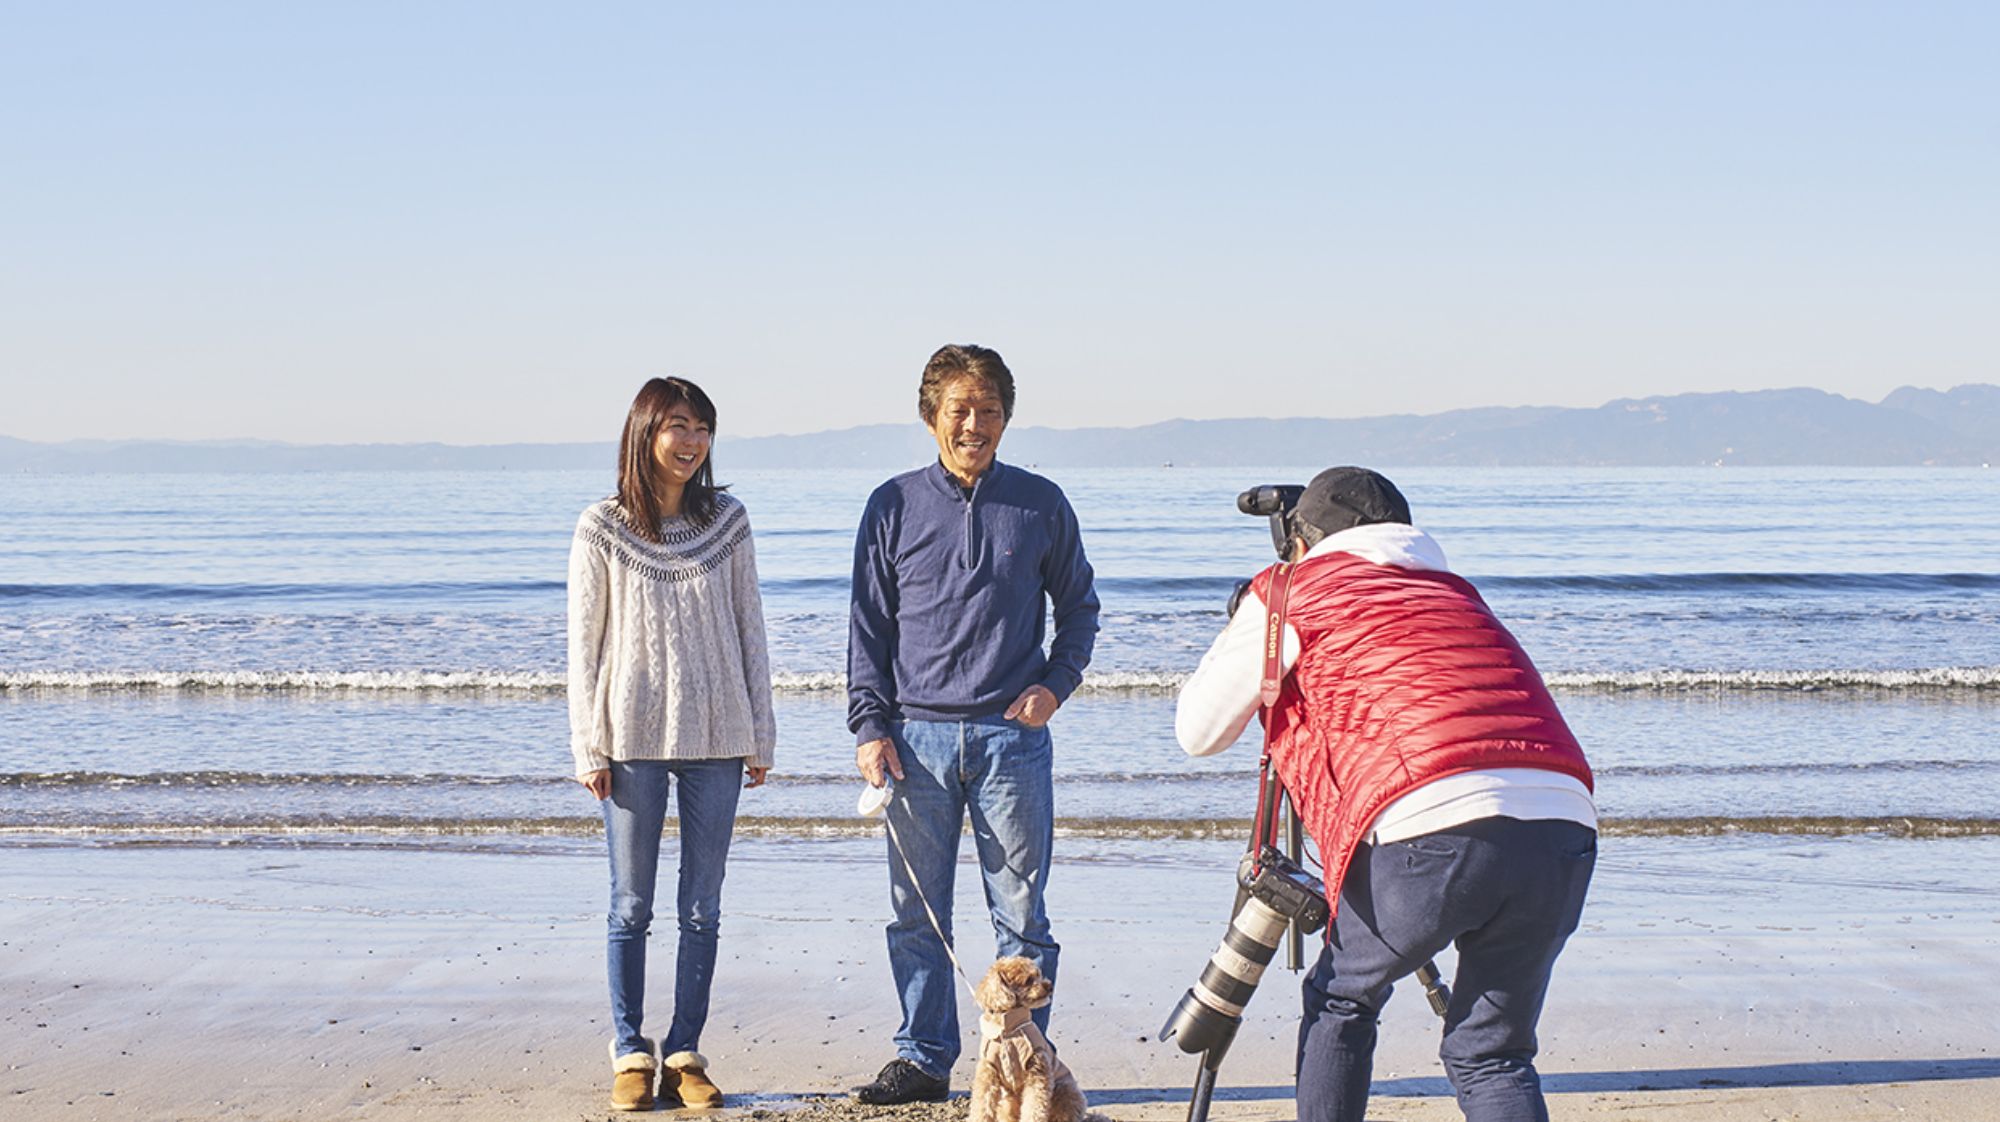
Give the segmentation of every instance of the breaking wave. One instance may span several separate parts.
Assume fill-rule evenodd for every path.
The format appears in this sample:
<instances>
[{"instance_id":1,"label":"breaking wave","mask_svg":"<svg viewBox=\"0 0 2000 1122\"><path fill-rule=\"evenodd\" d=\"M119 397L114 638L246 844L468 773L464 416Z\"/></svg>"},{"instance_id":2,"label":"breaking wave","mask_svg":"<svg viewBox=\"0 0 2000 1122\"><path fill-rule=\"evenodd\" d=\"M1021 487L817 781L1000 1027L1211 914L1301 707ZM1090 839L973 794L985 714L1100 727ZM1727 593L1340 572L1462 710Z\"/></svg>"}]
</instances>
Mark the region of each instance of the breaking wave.
<instances>
[{"instance_id":1,"label":"breaking wave","mask_svg":"<svg viewBox=\"0 0 2000 1122\"><path fill-rule=\"evenodd\" d=\"M145 693L282 693L561 696L566 688L564 674L544 671L447 671L145 670L137 671L0 671L0 693L124 692ZM1570 671L1545 674L1551 689L1568 693L1787 691L1835 691L1876 692L2000 690L2000 666L1949 666L1907 669L1806 669ZM1160 695L1176 692L1189 677L1185 671L1140 670L1088 674L1079 693L1087 695ZM773 687L781 694L839 694L846 688L843 671L786 672L774 676Z\"/></svg>"},{"instance_id":2,"label":"breaking wave","mask_svg":"<svg viewBox=\"0 0 2000 1122\"><path fill-rule=\"evenodd\" d=\"M461 580L183 583L157 582L0 583L0 601L73 603L82 602L209 603L253 600L266 601L378 600L440 602L497 595L559 598L566 586L563 580L539 579ZM2000 589L2000 573L1840 572L1704 572L1469 575L1481 589L1626 593L1688 593L1760 591L1924 593ZM1235 576L1098 576L1099 589L1120 596L1183 597L1220 603L1236 585ZM763 587L773 597L846 594L851 579L843 573L764 580ZM370 537L406 536L370 530ZM1162 528L1146 527L1142 533L1157 534ZM828 536L822 531L805 531L806 536Z\"/></svg>"},{"instance_id":3,"label":"breaking wave","mask_svg":"<svg viewBox=\"0 0 2000 1122\"><path fill-rule=\"evenodd\" d=\"M1842 669L1769 670L1654 670L1619 672L1561 672L1545 675L1552 689L1574 692L1816 691L1821 690L1877 691L1988 690L2000 688L2000 667L1936 667L1886 670Z\"/></svg>"},{"instance_id":4,"label":"breaking wave","mask_svg":"<svg viewBox=\"0 0 2000 1122\"><path fill-rule=\"evenodd\" d=\"M2000 589L2000 573L1728 572L1693 573L1580 574L1473 577L1473 582L1480 588L1538 590L1626 592L1682 592L1795 590L1813 592L1925 592Z\"/></svg>"},{"instance_id":5,"label":"breaking wave","mask_svg":"<svg viewBox=\"0 0 2000 1122\"><path fill-rule=\"evenodd\" d=\"M231 670L152 671L48 671L0 672L0 692L34 692L253 693L411 693L560 695L565 690L565 676L557 673L480 671L345 671L335 672Z\"/></svg>"},{"instance_id":6,"label":"breaking wave","mask_svg":"<svg viewBox=\"0 0 2000 1122\"><path fill-rule=\"evenodd\" d=\"M428 788L447 783L454 786L484 788L508 786L566 787L575 782L567 776L553 775L529 776L426 773L407 774L357 773L261 773L213 769L205 770L128 773L85 771L60 771L0 773L0 789L101 789L168 788L191 790L266 788Z\"/></svg>"},{"instance_id":7,"label":"breaking wave","mask_svg":"<svg viewBox=\"0 0 2000 1122\"><path fill-rule=\"evenodd\" d=\"M492 595L560 594L567 586L560 580L493 580L489 581L427 581L355 583L237 583L191 584L155 583L0 584L0 601L52 601L57 602L136 601L158 603L258 600L315 601L333 599L379 599L433 602Z\"/></svg>"}]
</instances>

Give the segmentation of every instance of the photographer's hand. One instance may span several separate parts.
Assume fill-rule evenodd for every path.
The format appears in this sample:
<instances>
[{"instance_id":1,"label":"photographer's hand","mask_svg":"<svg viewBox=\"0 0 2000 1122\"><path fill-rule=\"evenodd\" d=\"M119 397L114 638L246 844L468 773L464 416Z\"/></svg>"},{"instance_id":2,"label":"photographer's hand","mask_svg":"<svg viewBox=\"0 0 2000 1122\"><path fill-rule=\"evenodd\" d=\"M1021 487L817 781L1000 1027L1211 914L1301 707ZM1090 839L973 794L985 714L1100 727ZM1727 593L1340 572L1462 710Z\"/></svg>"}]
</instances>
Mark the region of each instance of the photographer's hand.
<instances>
[{"instance_id":1,"label":"photographer's hand","mask_svg":"<svg viewBox=\"0 0 2000 1122\"><path fill-rule=\"evenodd\" d=\"M886 737L861 744L856 748L857 768L871 786L882 787L885 782L885 774L899 781L905 777L892 741Z\"/></svg>"},{"instance_id":2,"label":"photographer's hand","mask_svg":"<svg viewBox=\"0 0 2000 1122\"><path fill-rule=\"evenodd\" d=\"M1032 728L1042 728L1054 714L1060 704L1052 692L1045 687L1038 684L1030 686L1021 693L1003 714L1004 719L1018 722Z\"/></svg>"},{"instance_id":3,"label":"photographer's hand","mask_svg":"<svg viewBox=\"0 0 2000 1122\"><path fill-rule=\"evenodd\" d=\"M1252 590L1253 582L1249 580L1244 580L1237 583L1233 592L1227 602L1227 617L1233 619L1243 599Z\"/></svg>"}]
</instances>

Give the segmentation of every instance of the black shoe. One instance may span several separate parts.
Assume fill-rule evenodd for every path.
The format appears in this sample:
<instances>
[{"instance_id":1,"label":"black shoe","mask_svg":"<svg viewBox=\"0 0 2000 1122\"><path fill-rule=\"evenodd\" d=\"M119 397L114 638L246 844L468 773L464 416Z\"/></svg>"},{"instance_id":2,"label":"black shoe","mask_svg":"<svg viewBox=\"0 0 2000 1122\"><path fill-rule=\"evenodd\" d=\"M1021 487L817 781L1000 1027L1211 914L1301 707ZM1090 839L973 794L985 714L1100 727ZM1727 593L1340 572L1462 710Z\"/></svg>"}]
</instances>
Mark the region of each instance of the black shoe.
<instances>
[{"instance_id":1,"label":"black shoe","mask_svg":"<svg viewBox=\"0 0 2000 1122\"><path fill-rule=\"evenodd\" d=\"M894 1105L917 1102L942 1102L949 1096L949 1078L929 1075L910 1060L898 1057L886 1065L872 1082L851 1089L852 1098L859 1103L874 1105Z\"/></svg>"}]
</instances>

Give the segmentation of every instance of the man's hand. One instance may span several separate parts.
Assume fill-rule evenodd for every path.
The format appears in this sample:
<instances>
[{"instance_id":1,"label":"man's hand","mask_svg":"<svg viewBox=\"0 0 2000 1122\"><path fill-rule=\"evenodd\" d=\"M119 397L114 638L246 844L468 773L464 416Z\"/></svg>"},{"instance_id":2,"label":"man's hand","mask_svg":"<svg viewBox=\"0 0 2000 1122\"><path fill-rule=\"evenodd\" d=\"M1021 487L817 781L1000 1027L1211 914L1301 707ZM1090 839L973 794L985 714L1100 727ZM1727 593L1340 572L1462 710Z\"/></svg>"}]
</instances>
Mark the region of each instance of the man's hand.
<instances>
[{"instance_id":1,"label":"man's hand","mask_svg":"<svg viewBox=\"0 0 2000 1122\"><path fill-rule=\"evenodd\" d=\"M1060 704L1052 692L1040 684L1030 686L1021 693L1003 714L1004 719L1018 722L1031 728L1042 728L1054 714Z\"/></svg>"},{"instance_id":2,"label":"man's hand","mask_svg":"<svg viewBox=\"0 0 2000 1122\"><path fill-rule=\"evenodd\" d=\"M745 770L746 776L744 785L746 789L762 786L766 781L769 769L761 766L747 765Z\"/></svg>"},{"instance_id":3,"label":"man's hand","mask_svg":"<svg viewBox=\"0 0 2000 1122\"><path fill-rule=\"evenodd\" d=\"M608 768L592 771L578 778L579 782L589 790L593 797L601 801L607 799L611 791L611 772Z\"/></svg>"},{"instance_id":4,"label":"man's hand","mask_svg":"<svg viewBox=\"0 0 2000 1122\"><path fill-rule=\"evenodd\" d=\"M892 741L886 737L861 744L856 748L857 768L871 786L882 787L885 782L885 775L900 781L905 777Z\"/></svg>"}]
</instances>

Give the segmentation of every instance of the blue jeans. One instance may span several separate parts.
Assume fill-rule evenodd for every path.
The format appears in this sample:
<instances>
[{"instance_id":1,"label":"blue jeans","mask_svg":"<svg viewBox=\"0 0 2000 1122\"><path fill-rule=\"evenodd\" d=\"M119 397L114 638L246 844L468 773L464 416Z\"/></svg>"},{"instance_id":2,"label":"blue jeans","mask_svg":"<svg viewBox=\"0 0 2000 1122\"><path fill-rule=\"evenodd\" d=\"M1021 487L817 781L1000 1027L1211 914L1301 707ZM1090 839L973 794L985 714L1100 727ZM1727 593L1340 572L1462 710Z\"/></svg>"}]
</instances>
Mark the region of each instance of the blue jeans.
<instances>
[{"instance_id":1,"label":"blue jeans","mask_svg":"<svg viewBox=\"0 0 2000 1122\"><path fill-rule=\"evenodd\" d=\"M1493 817L1395 843L1359 846L1340 890L1340 905L1328 945L1304 983L1304 1014L1299 1037L1297 1099L1299 1122L1362 1122L1368 1096L1379 1013L1395 982L1450 945L1457 944L1458 962L1439 1052L1464 1114L1472 1122L1544 1122L1548 1118L1533 1060L1537 1050L1536 1028L1555 959L1578 922L1596 856L1596 833L1578 823Z\"/></svg>"},{"instance_id":2,"label":"blue jeans","mask_svg":"<svg viewBox=\"0 0 2000 1122\"><path fill-rule=\"evenodd\" d=\"M930 901L946 934L951 932L954 877L962 826L969 809L998 954L1029 957L1053 983L1060 947L1051 937L1044 899L1053 842L1052 742L1049 733L994 716L957 722L905 721L894 730L893 742L905 774L886 813L905 852L888 842L894 921L887 927L887 947L904 1017L895 1039L898 1054L934 1076L946 1077L960 1052L956 997L958 985L946 950L933 929L915 887ZM983 972L984 956L974 956L967 966L975 980ZM1035 1024L1047 1030L1049 1008L1034 1011ZM904 858L917 875L914 887Z\"/></svg>"},{"instance_id":3,"label":"blue jeans","mask_svg":"<svg viewBox=\"0 0 2000 1122\"><path fill-rule=\"evenodd\" d=\"M652 918L660 845L670 786L679 786L678 948L673 1016L662 1054L696 1050L707 1017L718 942L721 888L742 783L743 759L612 762L611 796L603 802L611 872L607 954L616 1054L652 1051L643 1034L647 938Z\"/></svg>"}]
</instances>

